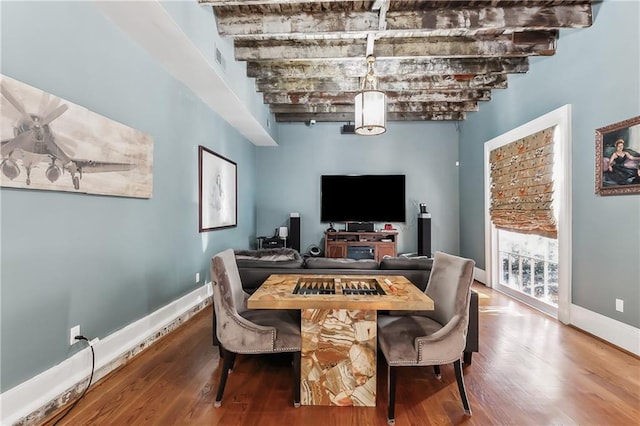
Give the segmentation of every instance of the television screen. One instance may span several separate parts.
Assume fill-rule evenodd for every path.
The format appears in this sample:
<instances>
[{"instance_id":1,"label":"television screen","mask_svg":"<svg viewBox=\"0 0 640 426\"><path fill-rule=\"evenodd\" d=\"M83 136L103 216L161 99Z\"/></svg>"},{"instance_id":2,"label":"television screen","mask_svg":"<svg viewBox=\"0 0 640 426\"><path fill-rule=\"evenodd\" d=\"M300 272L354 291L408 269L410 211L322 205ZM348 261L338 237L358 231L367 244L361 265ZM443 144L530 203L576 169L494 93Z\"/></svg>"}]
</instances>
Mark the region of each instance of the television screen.
<instances>
[{"instance_id":1,"label":"television screen","mask_svg":"<svg viewBox=\"0 0 640 426\"><path fill-rule=\"evenodd\" d=\"M349 221L368 222L405 222L405 175L322 175L321 180L321 222L345 222Z\"/></svg>"}]
</instances>

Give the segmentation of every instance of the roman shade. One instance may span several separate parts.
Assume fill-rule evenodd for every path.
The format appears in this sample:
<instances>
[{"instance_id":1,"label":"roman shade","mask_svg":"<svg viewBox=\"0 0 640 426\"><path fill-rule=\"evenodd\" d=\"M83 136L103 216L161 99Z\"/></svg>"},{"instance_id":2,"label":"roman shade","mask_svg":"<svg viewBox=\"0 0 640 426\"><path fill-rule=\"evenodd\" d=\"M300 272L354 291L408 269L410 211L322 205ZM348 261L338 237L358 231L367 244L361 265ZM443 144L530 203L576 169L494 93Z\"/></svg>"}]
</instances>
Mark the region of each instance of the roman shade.
<instances>
[{"instance_id":1,"label":"roman shade","mask_svg":"<svg viewBox=\"0 0 640 426\"><path fill-rule=\"evenodd\" d=\"M528 234L534 234L557 239L557 226L553 208L553 170L554 126L502 146L490 152L491 199L490 214L493 224L499 229Z\"/></svg>"}]
</instances>

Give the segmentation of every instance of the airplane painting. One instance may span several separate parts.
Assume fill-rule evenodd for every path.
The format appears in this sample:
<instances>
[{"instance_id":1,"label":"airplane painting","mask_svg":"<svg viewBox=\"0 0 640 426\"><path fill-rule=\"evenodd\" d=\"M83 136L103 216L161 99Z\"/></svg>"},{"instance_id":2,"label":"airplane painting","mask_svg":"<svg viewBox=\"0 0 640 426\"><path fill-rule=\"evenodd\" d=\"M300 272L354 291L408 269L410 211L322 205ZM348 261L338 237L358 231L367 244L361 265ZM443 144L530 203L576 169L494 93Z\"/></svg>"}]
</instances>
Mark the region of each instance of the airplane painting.
<instances>
[{"instance_id":1,"label":"airplane painting","mask_svg":"<svg viewBox=\"0 0 640 426\"><path fill-rule=\"evenodd\" d=\"M150 136L81 107L6 76L2 75L0 79L0 154L0 184L7 187L64 191L146 198L150 198L152 193L152 140Z\"/></svg>"}]
</instances>

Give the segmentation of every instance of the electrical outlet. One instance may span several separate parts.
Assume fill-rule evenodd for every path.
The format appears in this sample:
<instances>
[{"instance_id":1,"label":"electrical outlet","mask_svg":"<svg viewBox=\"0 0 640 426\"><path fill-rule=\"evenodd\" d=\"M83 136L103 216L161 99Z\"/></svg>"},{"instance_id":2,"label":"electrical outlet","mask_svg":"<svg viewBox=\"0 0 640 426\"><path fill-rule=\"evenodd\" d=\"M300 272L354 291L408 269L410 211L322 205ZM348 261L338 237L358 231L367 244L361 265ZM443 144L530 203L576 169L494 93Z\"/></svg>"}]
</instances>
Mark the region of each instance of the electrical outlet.
<instances>
[{"instance_id":1,"label":"electrical outlet","mask_svg":"<svg viewBox=\"0 0 640 426\"><path fill-rule=\"evenodd\" d=\"M75 337L80 335L80 325L76 325L70 329L69 338L69 344L72 345L78 342L79 341L75 339Z\"/></svg>"},{"instance_id":2,"label":"electrical outlet","mask_svg":"<svg viewBox=\"0 0 640 426\"><path fill-rule=\"evenodd\" d=\"M624 312L624 301L621 299L616 299L616 310L620 312Z\"/></svg>"},{"instance_id":3,"label":"electrical outlet","mask_svg":"<svg viewBox=\"0 0 640 426\"><path fill-rule=\"evenodd\" d=\"M198 273L200 272L196 273L195 278L195 282L198 283L200 282L200 273Z\"/></svg>"}]
</instances>

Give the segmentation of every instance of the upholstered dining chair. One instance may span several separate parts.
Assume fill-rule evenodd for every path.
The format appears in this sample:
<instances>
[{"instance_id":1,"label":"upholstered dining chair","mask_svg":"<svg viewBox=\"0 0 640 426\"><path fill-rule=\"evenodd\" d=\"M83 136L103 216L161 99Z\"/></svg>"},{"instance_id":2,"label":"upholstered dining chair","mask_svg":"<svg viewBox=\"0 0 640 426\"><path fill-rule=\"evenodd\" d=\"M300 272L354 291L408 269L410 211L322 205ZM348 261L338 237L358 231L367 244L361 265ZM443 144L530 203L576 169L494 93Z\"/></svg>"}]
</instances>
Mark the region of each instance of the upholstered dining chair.
<instances>
[{"instance_id":1,"label":"upholstered dining chair","mask_svg":"<svg viewBox=\"0 0 640 426\"><path fill-rule=\"evenodd\" d=\"M380 348L386 359L388 367L388 424L395 424L396 368L404 366L433 366L437 377L440 377L440 365L453 363L457 383L465 414L472 415L465 389L461 361L466 341L467 326L469 318L470 288L473 281L475 261L440 252L436 252L432 270L425 292L434 302L435 309L431 311L410 312L405 314L392 312L392 315L379 315L378 320L378 339Z\"/></svg>"},{"instance_id":2,"label":"upholstered dining chair","mask_svg":"<svg viewBox=\"0 0 640 426\"><path fill-rule=\"evenodd\" d=\"M287 310L255 310L247 308L248 294L243 291L233 249L229 249L215 255L212 259L211 270L213 289L213 306L216 324L214 331L220 346L223 363L215 403L216 408L221 405L228 374L232 370L236 354L254 354L293 353L294 385L294 406L300 406L300 355L301 347L300 322Z\"/></svg>"}]
</instances>

